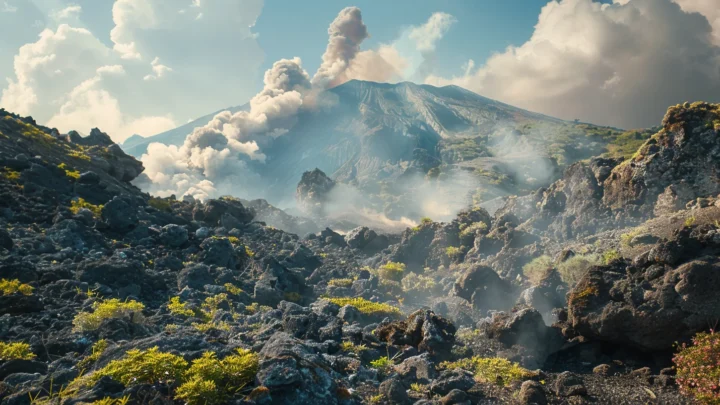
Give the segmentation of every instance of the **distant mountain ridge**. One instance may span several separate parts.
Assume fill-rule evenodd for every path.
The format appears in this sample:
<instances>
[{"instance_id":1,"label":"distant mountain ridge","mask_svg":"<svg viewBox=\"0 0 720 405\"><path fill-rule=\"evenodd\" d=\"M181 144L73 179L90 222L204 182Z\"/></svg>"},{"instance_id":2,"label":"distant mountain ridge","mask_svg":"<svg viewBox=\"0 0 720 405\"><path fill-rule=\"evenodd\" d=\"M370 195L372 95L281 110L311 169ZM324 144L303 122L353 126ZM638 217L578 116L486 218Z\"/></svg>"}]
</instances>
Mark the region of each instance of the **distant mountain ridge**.
<instances>
[{"instance_id":1,"label":"distant mountain ridge","mask_svg":"<svg viewBox=\"0 0 720 405\"><path fill-rule=\"evenodd\" d=\"M406 82L391 84L353 80L329 90L324 96L332 101L331 106L306 110L298 114L296 123L288 133L261 147L267 158L264 163L250 162L253 170L266 179L272 190L267 197L285 199L291 195L303 172L318 168L337 180L362 185L371 185L380 181L393 181L409 171L425 173L433 167L452 166L479 172L497 170L505 155L512 155L513 160L524 159L527 153L532 153L532 159L560 154L563 160L565 151L542 150L554 143L554 135L571 133L570 138L579 137L579 142L563 140L564 143L577 143L573 149L589 149L577 158L585 158L604 151L605 141L594 145L587 139L587 129L617 132L613 129L573 123L514 107L479 95L456 86L437 87ZM206 115L180 127L124 146L126 153L140 157L152 142L180 145L193 128L204 125L217 113ZM229 108L232 113L249 107L245 105ZM490 150L497 145L501 146L500 154ZM538 128L542 128L543 134L533 133ZM575 161L577 157L571 156L568 160ZM514 150L507 152L508 144Z\"/></svg>"}]
</instances>

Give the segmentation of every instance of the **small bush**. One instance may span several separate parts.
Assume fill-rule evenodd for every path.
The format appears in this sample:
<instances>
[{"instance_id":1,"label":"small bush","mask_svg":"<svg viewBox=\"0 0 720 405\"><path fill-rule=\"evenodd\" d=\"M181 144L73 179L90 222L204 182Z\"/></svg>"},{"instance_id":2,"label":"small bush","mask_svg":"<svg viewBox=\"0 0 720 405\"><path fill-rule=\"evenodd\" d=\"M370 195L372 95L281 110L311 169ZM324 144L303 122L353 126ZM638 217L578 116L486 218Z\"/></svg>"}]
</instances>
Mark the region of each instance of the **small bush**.
<instances>
[{"instance_id":1,"label":"small bush","mask_svg":"<svg viewBox=\"0 0 720 405\"><path fill-rule=\"evenodd\" d=\"M5 279L0 279L0 292L3 295L12 295L18 293L28 296L31 295L34 289L33 287L27 284L22 283L16 279L11 280Z\"/></svg>"},{"instance_id":2,"label":"small bush","mask_svg":"<svg viewBox=\"0 0 720 405\"><path fill-rule=\"evenodd\" d=\"M102 355L108 348L109 344L106 339L100 339L92 346L92 350L91 354L80 362L79 365L81 368L85 368L97 362Z\"/></svg>"},{"instance_id":3,"label":"small bush","mask_svg":"<svg viewBox=\"0 0 720 405\"><path fill-rule=\"evenodd\" d=\"M71 168L70 168L64 163L58 164L58 168L64 170L66 176L72 178L76 180L80 178L80 172Z\"/></svg>"},{"instance_id":4,"label":"small bush","mask_svg":"<svg viewBox=\"0 0 720 405\"><path fill-rule=\"evenodd\" d=\"M373 368L377 369L382 370L389 368L393 363L388 356L383 356L376 360L370 362L370 366Z\"/></svg>"},{"instance_id":5,"label":"small bush","mask_svg":"<svg viewBox=\"0 0 720 405\"><path fill-rule=\"evenodd\" d=\"M397 316L401 315L401 311L396 307L386 304L373 302L360 297L354 298L325 298L340 306L350 305L355 307L362 313L367 315L388 316Z\"/></svg>"},{"instance_id":6,"label":"small bush","mask_svg":"<svg viewBox=\"0 0 720 405\"><path fill-rule=\"evenodd\" d=\"M359 345L355 345L355 344L351 342L346 341L341 343L341 350L344 352L359 354L369 349L367 346L363 344Z\"/></svg>"},{"instance_id":7,"label":"small bush","mask_svg":"<svg viewBox=\"0 0 720 405\"><path fill-rule=\"evenodd\" d=\"M379 267L378 274L381 279L396 281L398 282L402 280L406 265L402 263L393 262L389 262Z\"/></svg>"},{"instance_id":8,"label":"small bush","mask_svg":"<svg viewBox=\"0 0 720 405\"><path fill-rule=\"evenodd\" d=\"M453 259L455 259L462 255L462 251L460 247L449 246L451 247L447 247L445 252L448 258Z\"/></svg>"},{"instance_id":9,"label":"small bush","mask_svg":"<svg viewBox=\"0 0 720 405\"><path fill-rule=\"evenodd\" d=\"M188 307L187 303L180 303L180 297L175 296L171 297L169 302L167 305L168 309L172 314L177 315L191 317L195 315L194 311Z\"/></svg>"},{"instance_id":10,"label":"small bush","mask_svg":"<svg viewBox=\"0 0 720 405\"><path fill-rule=\"evenodd\" d=\"M245 249L245 251L248 256L248 257L253 258L255 255L254 251L248 246L246 244Z\"/></svg>"},{"instance_id":11,"label":"small bush","mask_svg":"<svg viewBox=\"0 0 720 405\"><path fill-rule=\"evenodd\" d=\"M236 296L244 292L243 291L241 288L240 288L230 283L225 283L224 286L227 292Z\"/></svg>"},{"instance_id":12,"label":"small bush","mask_svg":"<svg viewBox=\"0 0 720 405\"><path fill-rule=\"evenodd\" d=\"M80 210L84 208L90 210L96 218L100 218L103 207L103 205L96 205L89 203L82 198L78 198L71 201L70 211L74 214L77 214Z\"/></svg>"},{"instance_id":13,"label":"small bush","mask_svg":"<svg viewBox=\"0 0 720 405\"><path fill-rule=\"evenodd\" d=\"M284 300L296 303L301 301L302 299L302 295L297 292L285 292L283 296Z\"/></svg>"},{"instance_id":14,"label":"small bush","mask_svg":"<svg viewBox=\"0 0 720 405\"><path fill-rule=\"evenodd\" d=\"M161 198L151 197L148 202L148 205L154 208L159 211L169 212L173 212L172 211L171 205L169 200Z\"/></svg>"},{"instance_id":15,"label":"small bush","mask_svg":"<svg viewBox=\"0 0 720 405\"><path fill-rule=\"evenodd\" d=\"M677 373L677 382L682 392L697 399L702 403L715 405L720 404L720 334L712 333L699 333L692 340L692 345L683 344L673 359Z\"/></svg>"},{"instance_id":16,"label":"small bush","mask_svg":"<svg viewBox=\"0 0 720 405\"><path fill-rule=\"evenodd\" d=\"M553 266L553 260L548 256L544 255L534 259L530 262L523 266L523 275L534 285L538 285L547 274L549 270L551 270Z\"/></svg>"},{"instance_id":17,"label":"small bush","mask_svg":"<svg viewBox=\"0 0 720 405\"><path fill-rule=\"evenodd\" d=\"M72 150L68 152L68 156L72 157L73 158L86 161L90 161L91 159L89 155L82 151Z\"/></svg>"},{"instance_id":18,"label":"small bush","mask_svg":"<svg viewBox=\"0 0 720 405\"><path fill-rule=\"evenodd\" d=\"M127 386L138 384L155 384L162 383L167 384L178 381L182 381L188 364L182 357L168 353L159 351L158 346L145 350L132 349L126 352L126 356L121 359L111 361L104 367L86 377L82 377L78 382L84 386L91 386L103 377L107 376Z\"/></svg>"},{"instance_id":19,"label":"small bush","mask_svg":"<svg viewBox=\"0 0 720 405\"><path fill-rule=\"evenodd\" d=\"M522 367L518 364L502 358L484 358L475 356L471 358L467 358L454 362L445 362L441 363L441 367L448 369L461 368L471 371L475 374L475 378L481 382L495 384L501 386L506 386L515 381L521 381L535 375L532 372Z\"/></svg>"},{"instance_id":20,"label":"small bush","mask_svg":"<svg viewBox=\"0 0 720 405\"><path fill-rule=\"evenodd\" d=\"M258 370L259 360L258 355L246 349L238 349L236 354L228 356L221 360L217 359L216 354L212 352L205 352L201 358L194 360L186 373L186 382L178 388L176 398L185 400L189 405L200 404L213 404L225 402L226 398L253 381ZM198 390L208 395L198 395Z\"/></svg>"},{"instance_id":21,"label":"small bush","mask_svg":"<svg viewBox=\"0 0 720 405\"><path fill-rule=\"evenodd\" d=\"M488 227L486 223L482 222L476 222L464 228L460 233L460 237L463 238L469 237L471 235L487 230Z\"/></svg>"},{"instance_id":22,"label":"small bush","mask_svg":"<svg viewBox=\"0 0 720 405\"><path fill-rule=\"evenodd\" d=\"M347 278L343 278L345 279L331 279L328 283L329 286L342 287L346 288L351 287L353 283L353 279Z\"/></svg>"},{"instance_id":23,"label":"small bush","mask_svg":"<svg viewBox=\"0 0 720 405\"><path fill-rule=\"evenodd\" d=\"M686 219L684 223L685 228L686 227L690 227L694 225L696 221L696 217L694 215L687 218Z\"/></svg>"},{"instance_id":24,"label":"small bush","mask_svg":"<svg viewBox=\"0 0 720 405\"><path fill-rule=\"evenodd\" d=\"M184 401L185 404L190 405L212 405L222 403L223 399L215 382L211 380L205 380L198 376L194 376L176 389L175 398Z\"/></svg>"},{"instance_id":25,"label":"small bush","mask_svg":"<svg viewBox=\"0 0 720 405\"><path fill-rule=\"evenodd\" d=\"M3 172L0 175L4 178L9 181L13 181L14 182L19 180L20 178L20 173L16 171L12 170L8 168L4 168Z\"/></svg>"},{"instance_id":26,"label":"small bush","mask_svg":"<svg viewBox=\"0 0 720 405\"><path fill-rule=\"evenodd\" d=\"M401 283L403 291L408 292L414 292L431 293L435 289L437 285L434 279L430 277L416 274L417 273L410 273L402 279Z\"/></svg>"},{"instance_id":27,"label":"small bush","mask_svg":"<svg viewBox=\"0 0 720 405\"><path fill-rule=\"evenodd\" d=\"M599 256L592 254L585 255L576 255L557 265L557 269L563 281L571 286L575 285L580 279L590 268L590 267L602 264L602 260Z\"/></svg>"},{"instance_id":28,"label":"small bush","mask_svg":"<svg viewBox=\"0 0 720 405\"><path fill-rule=\"evenodd\" d=\"M131 321L137 323L141 322L144 318L141 311L145 308L142 303L132 300L123 302L118 299L111 299L104 301L96 301L92 306L94 312L81 312L76 315L73 321L73 330L77 332L84 332L98 329L104 320L114 318L122 318L129 317Z\"/></svg>"},{"instance_id":29,"label":"small bush","mask_svg":"<svg viewBox=\"0 0 720 405\"><path fill-rule=\"evenodd\" d=\"M603 252L602 256L604 265L605 264L609 264L616 260L621 259L622 257L617 250L613 249Z\"/></svg>"},{"instance_id":30,"label":"small bush","mask_svg":"<svg viewBox=\"0 0 720 405\"><path fill-rule=\"evenodd\" d=\"M16 359L29 360L33 359L37 356L30 350L30 346L28 344L19 342L12 343L8 343L0 342L0 360L12 360Z\"/></svg>"}]
</instances>

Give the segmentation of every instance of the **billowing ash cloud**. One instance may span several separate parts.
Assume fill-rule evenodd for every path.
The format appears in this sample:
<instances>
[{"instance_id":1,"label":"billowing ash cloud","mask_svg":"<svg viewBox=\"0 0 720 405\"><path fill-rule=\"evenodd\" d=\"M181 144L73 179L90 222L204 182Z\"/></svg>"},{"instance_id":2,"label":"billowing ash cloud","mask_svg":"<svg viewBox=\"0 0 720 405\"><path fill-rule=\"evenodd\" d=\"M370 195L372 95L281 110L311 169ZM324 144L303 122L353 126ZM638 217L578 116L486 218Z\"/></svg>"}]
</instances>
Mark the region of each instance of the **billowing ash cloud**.
<instances>
[{"instance_id":1,"label":"billowing ash cloud","mask_svg":"<svg viewBox=\"0 0 720 405\"><path fill-rule=\"evenodd\" d=\"M709 20L717 17L687 11L708 11L702 0L624 0L611 5L585 0L550 1L543 9L531 38L521 46L508 48L505 52L493 56L485 64L463 76L450 79L430 77L425 81L434 85L457 84L481 94L516 106L566 119L575 119L626 128L656 126L669 105L695 100L718 101L720 91L720 48L713 41L715 33ZM716 0L710 0L715 10L718 4Z\"/></svg>"},{"instance_id":2,"label":"billowing ash cloud","mask_svg":"<svg viewBox=\"0 0 720 405\"><path fill-rule=\"evenodd\" d=\"M347 7L340 12L328 29L329 41L327 48L322 57L322 62L312 81L313 86L321 88L329 88L347 81L346 72L351 62L360 52L360 45L368 36L367 28L363 22L361 11L358 7Z\"/></svg>"},{"instance_id":3,"label":"billowing ash cloud","mask_svg":"<svg viewBox=\"0 0 720 405\"><path fill-rule=\"evenodd\" d=\"M138 185L152 193L163 196L174 194L178 196L191 195L196 198L203 199L219 194L225 194L242 189L242 195L261 196L260 179L248 168L248 160L265 161L265 155L260 152L259 142L284 134L294 125L296 116L303 103L303 97L310 87L310 79L299 58L278 60L265 74L263 90L251 99L249 111L241 111L233 114L228 111L220 112L206 126L195 128L180 147L155 143L150 145L147 152L141 159L146 167L145 174L138 181Z\"/></svg>"}]
</instances>

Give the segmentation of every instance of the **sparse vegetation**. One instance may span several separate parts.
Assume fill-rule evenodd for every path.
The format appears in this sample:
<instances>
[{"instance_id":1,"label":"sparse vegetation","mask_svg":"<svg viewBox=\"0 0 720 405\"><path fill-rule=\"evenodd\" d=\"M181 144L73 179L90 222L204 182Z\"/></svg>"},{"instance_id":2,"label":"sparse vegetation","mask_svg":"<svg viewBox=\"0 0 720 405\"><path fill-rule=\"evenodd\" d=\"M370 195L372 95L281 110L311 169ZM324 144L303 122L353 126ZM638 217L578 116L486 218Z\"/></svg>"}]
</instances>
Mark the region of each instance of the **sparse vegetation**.
<instances>
[{"instance_id":1,"label":"sparse vegetation","mask_svg":"<svg viewBox=\"0 0 720 405\"><path fill-rule=\"evenodd\" d=\"M58 164L58 168L64 170L66 176L71 178L75 180L79 179L80 175L80 172L69 167L64 163Z\"/></svg>"},{"instance_id":2,"label":"sparse vegetation","mask_svg":"<svg viewBox=\"0 0 720 405\"><path fill-rule=\"evenodd\" d=\"M385 356L384 356L370 362L370 366L373 368L381 370L385 370L389 368L389 367L393 365L393 363L389 357Z\"/></svg>"},{"instance_id":3,"label":"sparse vegetation","mask_svg":"<svg viewBox=\"0 0 720 405\"><path fill-rule=\"evenodd\" d=\"M538 285L543 278L547 275L548 271L552 269L553 265L552 259L548 255L544 255L534 259L530 262L523 266L523 275L534 285Z\"/></svg>"},{"instance_id":4,"label":"sparse vegetation","mask_svg":"<svg viewBox=\"0 0 720 405\"><path fill-rule=\"evenodd\" d=\"M414 292L431 293L435 289L437 285L435 281L432 277L421 275L414 273L410 273L403 278L401 283L403 291L408 292Z\"/></svg>"},{"instance_id":5,"label":"sparse vegetation","mask_svg":"<svg viewBox=\"0 0 720 405\"><path fill-rule=\"evenodd\" d=\"M406 266L405 264L401 263L392 262L388 262L380 267L378 270L378 274L381 279L390 280L398 282L402 280Z\"/></svg>"},{"instance_id":6,"label":"sparse vegetation","mask_svg":"<svg viewBox=\"0 0 720 405\"><path fill-rule=\"evenodd\" d=\"M483 222L475 222L461 229L460 236L461 238L465 238L476 233L486 231L488 228L487 224Z\"/></svg>"},{"instance_id":7,"label":"sparse vegetation","mask_svg":"<svg viewBox=\"0 0 720 405\"><path fill-rule=\"evenodd\" d=\"M195 312L189 308L187 304L180 301L180 297L176 296L172 297L167 305L168 309L172 314L177 315L191 317L195 315Z\"/></svg>"},{"instance_id":8,"label":"sparse vegetation","mask_svg":"<svg viewBox=\"0 0 720 405\"><path fill-rule=\"evenodd\" d=\"M108 341L104 339L100 339L93 345L91 350L91 354L80 362L79 365L80 367L85 368L97 362L102 355L107 349L109 345Z\"/></svg>"},{"instance_id":9,"label":"sparse vegetation","mask_svg":"<svg viewBox=\"0 0 720 405\"><path fill-rule=\"evenodd\" d=\"M355 307L362 313L367 315L388 316L397 316L401 315L401 311L397 308L388 304L372 302L361 297L355 298L325 298L340 306L350 305Z\"/></svg>"},{"instance_id":10,"label":"sparse vegetation","mask_svg":"<svg viewBox=\"0 0 720 405\"><path fill-rule=\"evenodd\" d=\"M475 357L462 359L455 362L445 362L441 363L441 367L447 369L461 368L473 372L477 380L484 383L496 384L500 386L506 386L515 381L521 381L535 375L532 372L522 367L518 364L502 358L486 358L474 356Z\"/></svg>"},{"instance_id":11,"label":"sparse vegetation","mask_svg":"<svg viewBox=\"0 0 720 405\"><path fill-rule=\"evenodd\" d=\"M29 344L20 342L8 343L0 342L0 360L4 361L18 359L25 360L29 360L33 359L37 356L32 352Z\"/></svg>"},{"instance_id":12,"label":"sparse vegetation","mask_svg":"<svg viewBox=\"0 0 720 405\"><path fill-rule=\"evenodd\" d=\"M450 246L446 248L445 252L447 257L451 259L455 259L459 258L462 254L463 252L461 248L452 246Z\"/></svg>"},{"instance_id":13,"label":"sparse vegetation","mask_svg":"<svg viewBox=\"0 0 720 405\"><path fill-rule=\"evenodd\" d=\"M602 255L603 263L607 265L611 263L616 260L621 259L622 257L618 251L614 249L613 249L605 251Z\"/></svg>"},{"instance_id":14,"label":"sparse vegetation","mask_svg":"<svg viewBox=\"0 0 720 405\"><path fill-rule=\"evenodd\" d=\"M357 345L348 341L346 341L341 343L341 350L344 352L359 354L367 350L368 350L368 348L365 344Z\"/></svg>"},{"instance_id":15,"label":"sparse vegetation","mask_svg":"<svg viewBox=\"0 0 720 405\"><path fill-rule=\"evenodd\" d=\"M160 211L168 212L172 212L170 201L167 199L153 197L148 200L148 205Z\"/></svg>"},{"instance_id":16,"label":"sparse vegetation","mask_svg":"<svg viewBox=\"0 0 720 405\"><path fill-rule=\"evenodd\" d=\"M76 380L81 386L90 386L98 381L101 377L107 376L127 386L138 384L169 384L173 382L182 381L188 364L182 357L170 353L162 352L156 346L147 350L132 349L127 352L124 358L112 361L104 367L89 375Z\"/></svg>"},{"instance_id":17,"label":"sparse vegetation","mask_svg":"<svg viewBox=\"0 0 720 405\"><path fill-rule=\"evenodd\" d=\"M632 240L639 235L643 233L643 229L635 229L631 231L626 233L625 233L620 236L621 246L625 247L626 248L632 247Z\"/></svg>"},{"instance_id":18,"label":"sparse vegetation","mask_svg":"<svg viewBox=\"0 0 720 405\"><path fill-rule=\"evenodd\" d=\"M225 283L224 286L227 292L233 295L239 295L244 292L243 291L242 289L236 286L231 283Z\"/></svg>"},{"instance_id":19,"label":"sparse vegetation","mask_svg":"<svg viewBox=\"0 0 720 405\"><path fill-rule=\"evenodd\" d=\"M78 198L71 201L70 210L73 214L77 214L82 208L90 210L95 217L98 218L101 216L102 208L103 210L103 205L95 205L88 202L82 198Z\"/></svg>"},{"instance_id":20,"label":"sparse vegetation","mask_svg":"<svg viewBox=\"0 0 720 405\"><path fill-rule=\"evenodd\" d=\"M687 218L686 219L684 223L684 226L687 227L692 227L696 222L696 218L694 215Z\"/></svg>"},{"instance_id":21,"label":"sparse vegetation","mask_svg":"<svg viewBox=\"0 0 720 405\"><path fill-rule=\"evenodd\" d=\"M560 274L562 280L570 286L574 286L580 279L590 268L590 267L602 264L602 259L598 256L594 254L587 254L585 255L576 255L557 265L557 269Z\"/></svg>"},{"instance_id":22,"label":"sparse vegetation","mask_svg":"<svg viewBox=\"0 0 720 405\"><path fill-rule=\"evenodd\" d=\"M699 333L692 340L692 345L682 344L679 348L678 353L674 356L673 360L677 374L677 383L684 394L694 397L703 404L715 405L720 404L720 335L711 331L710 333Z\"/></svg>"},{"instance_id":23,"label":"sparse vegetation","mask_svg":"<svg viewBox=\"0 0 720 405\"><path fill-rule=\"evenodd\" d=\"M3 172L0 172L0 176L9 181L15 182L19 180L20 178L20 173L17 171L12 170L8 168L3 168Z\"/></svg>"},{"instance_id":24,"label":"sparse vegetation","mask_svg":"<svg viewBox=\"0 0 720 405\"><path fill-rule=\"evenodd\" d=\"M0 279L0 292L3 295L11 295L19 293L25 295L32 295L34 288L27 284L21 283L19 280L15 279L10 280L6 279Z\"/></svg>"},{"instance_id":25,"label":"sparse vegetation","mask_svg":"<svg viewBox=\"0 0 720 405\"><path fill-rule=\"evenodd\" d=\"M329 286L342 287L346 288L351 287L353 283L353 279L348 278L345 278L341 279L331 279L328 283Z\"/></svg>"},{"instance_id":26,"label":"sparse vegetation","mask_svg":"<svg viewBox=\"0 0 720 405\"><path fill-rule=\"evenodd\" d=\"M93 312L81 312L76 315L73 321L74 331L79 332L83 332L92 331L98 329L104 320L114 318L128 318L133 322L138 323L142 322L144 318L141 311L145 308L143 304L134 300L124 302L118 299L98 300L92 304Z\"/></svg>"},{"instance_id":27,"label":"sparse vegetation","mask_svg":"<svg viewBox=\"0 0 720 405\"><path fill-rule=\"evenodd\" d=\"M177 390L175 398L184 400L188 405L196 405L224 403L227 398L252 382L258 369L259 361L257 354L245 349L238 349L236 354L230 355L220 360L214 352L205 352L201 358L194 360L185 374L186 381Z\"/></svg>"}]
</instances>

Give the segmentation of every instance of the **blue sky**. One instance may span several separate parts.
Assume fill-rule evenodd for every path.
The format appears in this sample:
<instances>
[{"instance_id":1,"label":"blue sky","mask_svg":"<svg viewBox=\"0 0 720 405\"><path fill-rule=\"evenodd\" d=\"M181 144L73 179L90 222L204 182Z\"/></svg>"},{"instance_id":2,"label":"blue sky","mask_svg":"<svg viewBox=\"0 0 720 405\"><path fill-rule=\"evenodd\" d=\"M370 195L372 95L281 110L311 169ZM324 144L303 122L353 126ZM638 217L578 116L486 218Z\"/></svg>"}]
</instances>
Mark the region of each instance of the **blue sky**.
<instances>
[{"instance_id":1,"label":"blue sky","mask_svg":"<svg viewBox=\"0 0 720 405\"><path fill-rule=\"evenodd\" d=\"M553 116L627 128L653 126L659 122L667 106L689 100L720 101L720 9L707 0L360 0L352 2L325 0L0 0L0 27L13 34L0 37L0 106L66 131L72 129L85 133L97 125L120 141L133 134L153 135L214 111L246 103L263 88L263 75L278 59L300 57L307 76L314 77L324 57L328 57L328 27L342 18L343 7L359 6L358 25L366 26L370 37L359 38L359 51L352 51L351 59L339 61L344 70L325 74L326 85L337 85L351 79L396 82L406 80L435 85L453 84L512 105Z\"/></svg>"}]
</instances>

